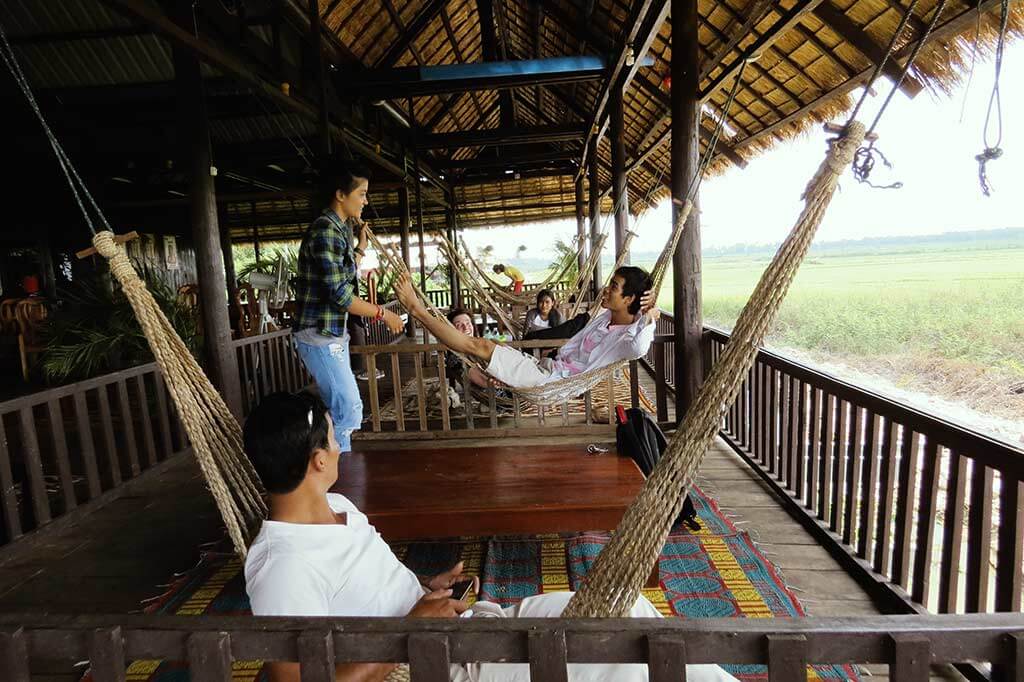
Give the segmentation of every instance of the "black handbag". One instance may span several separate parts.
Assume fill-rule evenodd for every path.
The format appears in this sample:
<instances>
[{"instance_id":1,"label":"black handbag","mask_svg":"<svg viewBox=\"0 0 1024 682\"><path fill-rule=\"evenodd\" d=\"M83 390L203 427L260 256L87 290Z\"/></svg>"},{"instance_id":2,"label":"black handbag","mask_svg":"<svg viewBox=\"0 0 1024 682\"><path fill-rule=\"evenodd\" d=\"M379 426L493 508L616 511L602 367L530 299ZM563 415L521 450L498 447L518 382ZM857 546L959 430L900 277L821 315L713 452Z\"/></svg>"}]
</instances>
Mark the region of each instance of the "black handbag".
<instances>
[{"instance_id":1,"label":"black handbag","mask_svg":"<svg viewBox=\"0 0 1024 682\"><path fill-rule=\"evenodd\" d=\"M645 477L648 477L667 446L667 440L654 418L647 412L638 408L624 409L620 406L616 406L617 417L616 442L617 452L621 455L632 457ZM682 510L673 525L683 523L694 532L701 529L695 508L688 494L684 499Z\"/></svg>"}]
</instances>

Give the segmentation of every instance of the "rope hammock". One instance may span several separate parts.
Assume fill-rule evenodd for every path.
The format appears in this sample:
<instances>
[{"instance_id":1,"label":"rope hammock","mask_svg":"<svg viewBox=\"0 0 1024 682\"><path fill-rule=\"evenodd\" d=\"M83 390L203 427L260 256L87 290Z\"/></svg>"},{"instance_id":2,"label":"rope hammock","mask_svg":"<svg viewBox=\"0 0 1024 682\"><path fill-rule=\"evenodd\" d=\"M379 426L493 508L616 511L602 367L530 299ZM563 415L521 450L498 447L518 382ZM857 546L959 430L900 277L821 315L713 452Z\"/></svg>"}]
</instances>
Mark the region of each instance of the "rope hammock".
<instances>
[{"instance_id":1,"label":"rope hammock","mask_svg":"<svg viewBox=\"0 0 1024 682\"><path fill-rule=\"evenodd\" d=\"M244 559L248 541L266 514L261 483L251 463L243 452L241 430L238 422L177 333L135 270L122 245L117 243L108 221L43 115L1 24L0 26L1 56L40 123L93 238L93 244L97 252L108 261L110 270L122 287L161 371L204 477L215 500L236 552Z\"/></svg>"},{"instance_id":2,"label":"rope hammock","mask_svg":"<svg viewBox=\"0 0 1024 682\"><path fill-rule=\"evenodd\" d=\"M579 395L612 377L623 366L629 363L628 359L609 365L555 380L537 386L525 387L510 386L511 390L522 398L543 406L559 403ZM693 206L692 202L687 200L679 212L671 234L651 271L652 285L651 289L657 298L670 262ZM383 245L368 226L364 226L370 242L377 251L382 261L399 272L409 272L407 266L392 246ZM444 315L415 284L410 276L410 281L417 296L433 316L447 324L451 324ZM476 367L485 373L487 369L483 363L462 353L452 350L465 364ZM442 248L452 248L451 244L441 236ZM490 305L495 305L485 291L481 291ZM600 251L595 248L591 258L600 258ZM619 258L624 259L625 248Z\"/></svg>"},{"instance_id":3,"label":"rope hammock","mask_svg":"<svg viewBox=\"0 0 1024 682\"><path fill-rule=\"evenodd\" d=\"M476 273L480 281L487 285L495 297L511 305L528 305L535 300L536 291L526 292L522 294L516 294L510 291L498 281L492 279L472 256L464 242L461 241L466 256L458 256L460 263L460 272L464 272L467 279L474 278L470 268ZM565 264L556 267L535 289L545 289L553 282L561 281L569 271L585 248L586 244L585 240L578 237L574 240L578 243L574 253L567 253ZM575 287L582 273L577 274L571 289ZM466 263L471 264L468 268Z\"/></svg>"}]
</instances>

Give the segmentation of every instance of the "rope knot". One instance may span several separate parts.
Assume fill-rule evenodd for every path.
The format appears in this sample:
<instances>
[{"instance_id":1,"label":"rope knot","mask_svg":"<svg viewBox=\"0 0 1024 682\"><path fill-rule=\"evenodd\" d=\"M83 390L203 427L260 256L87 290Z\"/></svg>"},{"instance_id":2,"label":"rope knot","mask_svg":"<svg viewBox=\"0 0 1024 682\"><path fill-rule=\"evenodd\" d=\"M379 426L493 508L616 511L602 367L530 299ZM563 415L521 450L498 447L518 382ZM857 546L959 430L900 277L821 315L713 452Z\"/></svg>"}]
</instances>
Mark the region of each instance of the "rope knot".
<instances>
[{"instance_id":1,"label":"rope knot","mask_svg":"<svg viewBox=\"0 0 1024 682\"><path fill-rule=\"evenodd\" d=\"M118 246L114 239L114 234L109 231L100 231L93 236L93 245L96 249L98 253L108 260L112 259L118 253Z\"/></svg>"},{"instance_id":2,"label":"rope knot","mask_svg":"<svg viewBox=\"0 0 1024 682\"><path fill-rule=\"evenodd\" d=\"M979 167L979 180L983 194L987 197L991 196L991 186L988 180L987 173L987 162L999 159L1003 155L1003 150L998 147L987 147L980 153L974 157L978 161Z\"/></svg>"}]
</instances>

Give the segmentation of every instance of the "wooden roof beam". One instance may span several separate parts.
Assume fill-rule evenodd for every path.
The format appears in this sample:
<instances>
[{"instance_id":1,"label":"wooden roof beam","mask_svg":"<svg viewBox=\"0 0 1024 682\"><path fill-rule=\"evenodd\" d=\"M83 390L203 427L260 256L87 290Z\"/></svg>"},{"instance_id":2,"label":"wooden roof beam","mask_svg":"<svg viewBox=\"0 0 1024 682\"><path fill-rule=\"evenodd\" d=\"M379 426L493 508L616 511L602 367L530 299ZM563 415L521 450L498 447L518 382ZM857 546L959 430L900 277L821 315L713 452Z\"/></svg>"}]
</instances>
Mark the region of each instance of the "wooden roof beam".
<instances>
[{"instance_id":1,"label":"wooden roof beam","mask_svg":"<svg viewBox=\"0 0 1024 682\"><path fill-rule=\"evenodd\" d=\"M577 157L573 152L549 152L537 152L499 157L462 159L443 162L441 166L448 169L475 169L484 168L522 166L566 162L571 161Z\"/></svg>"},{"instance_id":2,"label":"wooden roof beam","mask_svg":"<svg viewBox=\"0 0 1024 682\"><path fill-rule=\"evenodd\" d=\"M356 96L381 99L395 99L479 90L496 90L545 84L575 82L602 78L607 71L605 58L597 56L572 56L529 60L427 66L365 71L355 75L346 75L342 84L346 91Z\"/></svg>"},{"instance_id":3,"label":"wooden roof beam","mask_svg":"<svg viewBox=\"0 0 1024 682\"><path fill-rule=\"evenodd\" d=\"M639 67L638 64L646 53L636 54L633 49L649 45L654 36L648 35L640 35L642 29L657 31L661 24L650 20L647 14L652 13L663 20L670 4L668 0L640 0L634 7L630 18L625 28L623 40L612 63L589 120L588 129L579 161L581 172L588 148L600 138L599 128L607 115L607 106L614 91L624 90L628 86ZM654 29L649 28L654 23Z\"/></svg>"},{"instance_id":4,"label":"wooden roof beam","mask_svg":"<svg viewBox=\"0 0 1024 682\"><path fill-rule=\"evenodd\" d=\"M814 10L814 14L841 38L849 43L875 65L881 62L885 56L885 49L877 43L841 10L826 0ZM908 74L899 87L910 99L919 94L924 88L920 81ZM890 58L884 63L883 72L894 82L898 80L902 71L902 67Z\"/></svg>"},{"instance_id":5,"label":"wooden roof beam","mask_svg":"<svg viewBox=\"0 0 1024 682\"><path fill-rule=\"evenodd\" d=\"M476 0L476 4L480 25L481 47L482 55L485 62L498 62L498 52L493 0ZM502 92L499 96L501 111L501 126L510 127L514 126L514 115L512 99L510 93Z\"/></svg>"},{"instance_id":6,"label":"wooden roof beam","mask_svg":"<svg viewBox=\"0 0 1024 682\"><path fill-rule=\"evenodd\" d=\"M440 12L448 0L431 0L414 18L406 27L396 13L391 14L393 19L400 28L401 34L376 63L374 67L389 68L395 65L407 49L412 49L416 52L413 42ZM393 11L393 6L388 0L386 4L391 7L389 13ZM417 62L422 63L421 57L417 56Z\"/></svg>"},{"instance_id":7,"label":"wooden roof beam","mask_svg":"<svg viewBox=\"0 0 1024 682\"><path fill-rule=\"evenodd\" d=\"M459 46L458 40L453 30L450 18L443 2L440 12L442 24L447 37L452 47L453 53L459 63L465 63L466 60ZM476 91L471 91L470 95L476 109L481 122L486 120L485 112L480 102ZM434 126L430 126L427 130L432 130Z\"/></svg>"},{"instance_id":8,"label":"wooden roof beam","mask_svg":"<svg viewBox=\"0 0 1024 682\"><path fill-rule=\"evenodd\" d=\"M580 125L564 125L560 126L542 126L527 128L469 130L447 133L426 134L418 137L416 143L420 149L451 148L492 145L513 145L533 143L549 143L578 140L584 135L584 128Z\"/></svg>"},{"instance_id":9,"label":"wooden roof beam","mask_svg":"<svg viewBox=\"0 0 1024 682\"><path fill-rule=\"evenodd\" d=\"M93 40L101 40L149 35L152 33L148 28L136 26L119 27L52 33L46 33L15 35L9 37L10 43L15 46L34 45Z\"/></svg>"},{"instance_id":10,"label":"wooden roof beam","mask_svg":"<svg viewBox=\"0 0 1024 682\"><path fill-rule=\"evenodd\" d=\"M816 9L824 0L799 0L781 16L779 20L727 67L701 92L701 103L708 101L716 92L737 76L744 62L749 59L755 59L772 45L783 35L797 24L803 15Z\"/></svg>"}]
</instances>

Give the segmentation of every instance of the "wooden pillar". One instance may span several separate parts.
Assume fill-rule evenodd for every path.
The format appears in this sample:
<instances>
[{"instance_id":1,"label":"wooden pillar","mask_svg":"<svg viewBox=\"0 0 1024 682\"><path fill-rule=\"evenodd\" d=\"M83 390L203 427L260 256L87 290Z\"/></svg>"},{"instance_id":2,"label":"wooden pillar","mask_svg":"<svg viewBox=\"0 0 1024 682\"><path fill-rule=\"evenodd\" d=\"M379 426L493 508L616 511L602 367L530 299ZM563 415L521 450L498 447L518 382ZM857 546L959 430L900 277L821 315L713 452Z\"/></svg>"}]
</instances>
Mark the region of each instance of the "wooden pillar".
<instances>
[{"instance_id":1,"label":"wooden pillar","mask_svg":"<svg viewBox=\"0 0 1024 682\"><path fill-rule=\"evenodd\" d=\"M587 230L586 226L585 205L583 176L582 174L575 179L575 206L577 226L577 240L580 245L585 244ZM588 251L585 247L580 250L577 260L578 268L582 271L586 259L586 255Z\"/></svg>"},{"instance_id":2,"label":"wooden pillar","mask_svg":"<svg viewBox=\"0 0 1024 682\"><path fill-rule=\"evenodd\" d=\"M420 286L422 291L426 292L425 250L424 239L423 204L422 197L418 161L414 163L415 180L416 220L419 250L419 264Z\"/></svg>"},{"instance_id":3,"label":"wooden pillar","mask_svg":"<svg viewBox=\"0 0 1024 682\"><path fill-rule=\"evenodd\" d=\"M616 259L621 255L629 226L629 206L624 133L623 87L616 86L611 89L609 102L610 106L610 134L612 173L611 193L614 209L615 231L614 237ZM630 263L627 256L625 263Z\"/></svg>"},{"instance_id":4,"label":"wooden pillar","mask_svg":"<svg viewBox=\"0 0 1024 682\"><path fill-rule=\"evenodd\" d=\"M309 46L310 64L312 68L313 83L319 100L318 142L317 152L324 160L332 154L332 141L330 132L329 119L328 83L326 66L321 45L322 25L319 8L319 0L308 0L308 16L310 24Z\"/></svg>"},{"instance_id":5,"label":"wooden pillar","mask_svg":"<svg viewBox=\"0 0 1024 682\"><path fill-rule=\"evenodd\" d=\"M411 222L410 213L409 192L407 186L403 186L398 189L400 232L400 244L402 259L406 266L411 269L411 259L409 238L410 226ZM406 326L406 334L409 338L414 336L414 322L411 314L408 318Z\"/></svg>"},{"instance_id":6,"label":"wooden pillar","mask_svg":"<svg viewBox=\"0 0 1024 682\"><path fill-rule=\"evenodd\" d=\"M209 128L202 77L198 60L182 49L173 49L173 57L180 112L180 146L186 159L183 165L189 176L190 219L195 243L206 361L206 372L236 417L242 417L239 375L235 352L231 340L224 259L218 223ZM181 24L192 30L191 1L179 2Z\"/></svg>"},{"instance_id":7,"label":"wooden pillar","mask_svg":"<svg viewBox=\"0 0 1024 682\"><path fill-rule=\"evenodd\" d=\"M449 207L446 210L446 237L451 244L455 245L457 242L455 208L455 195L454 191L448 191L447 195ZM453 264L449 262L448 266L449 280L449 284L451 295L451 305L453 308L458 307L462 307L461 292L461 284L459 274Z\"/></svg>"},{"instance_id":8,"label":"wooden pillar","mask_svg":"<svg viewBox=\"0 0 1024 682\"><path fill-rule=\"evenodd\" d=\"M590 252L592 253L598 246L597 242L601 228L600 201L600 190L599 183L597 146L596 142L589 147L586 162L588 174L589 209L588 213L590 224ZM594 270L591 290L595 297L603 284L601 273L600 256Z\"/></svg>"},{"instance_id":9,"label":"wooden pillar","mask_svg":"<svg viewBox=\"0 0 1024 682\"><path fill-rule=\"evenodd\" d=\"M234 304L237 294L237 278L230 235L230 230L227 225L226 214L226 203L218 203L218 220L221 244L223 253L223 259L228 298L228 309L229 323L233 332L238 332L240 322L238 312Z\"/></svg>"},{"instance_id":10,"label":"wooden pillar","mask_svg":"<svg viewBox=\"0 0 1024 682\"><path fill-rule=\"evenodd\" d=\"M673 199L684 200L688 188L698 172L700 143L698 133L700 102L698 85L699 59L697 34L699 19L695 0L672 0L671 15L673 44L671 110L672 117L671 188ZM681 421L702 381L702 358L701 247L698 197L693 196L694 206L673 257L674 272L673 291L675 329L676 397L676 420ZM673 203L673 221L681 208Z\"/></svg>"}]
</instances>

